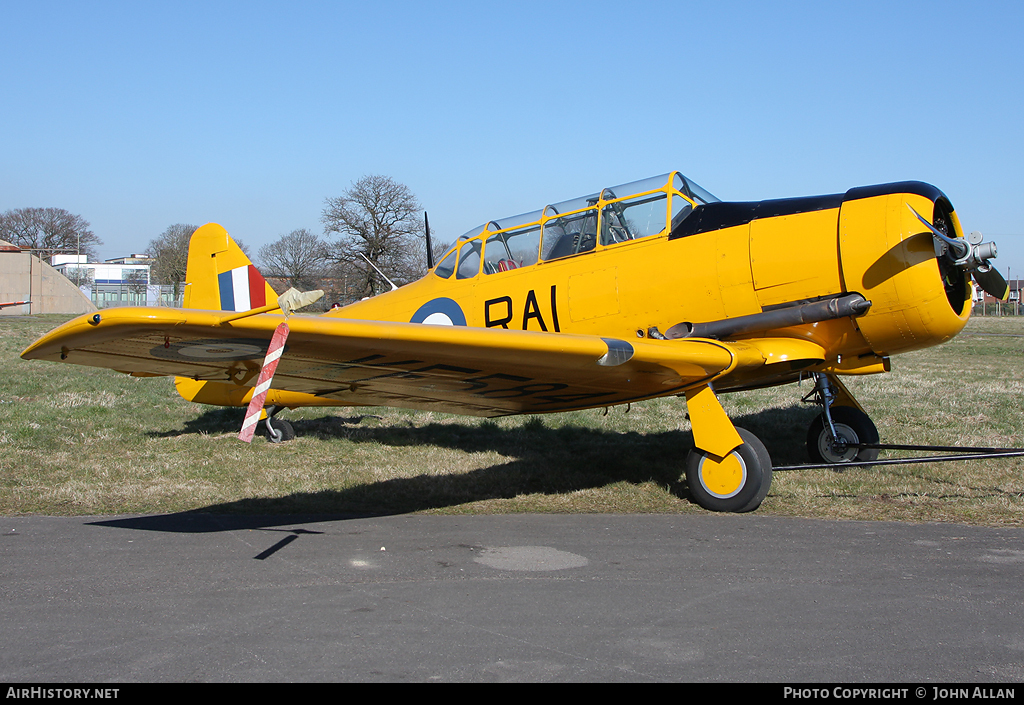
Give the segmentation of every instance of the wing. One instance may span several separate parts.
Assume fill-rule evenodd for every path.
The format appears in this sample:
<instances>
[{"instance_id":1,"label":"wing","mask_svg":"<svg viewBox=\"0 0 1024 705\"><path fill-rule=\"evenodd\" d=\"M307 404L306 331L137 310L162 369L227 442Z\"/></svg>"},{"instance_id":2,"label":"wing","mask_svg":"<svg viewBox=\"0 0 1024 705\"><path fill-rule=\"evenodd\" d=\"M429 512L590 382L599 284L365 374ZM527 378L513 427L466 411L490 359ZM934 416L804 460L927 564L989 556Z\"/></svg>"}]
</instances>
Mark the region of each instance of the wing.
<instances>
[{"instance_id":1,"label":"wing","mask_svg":"<svg viewBox=\"0 0 1024 705\"><path fill-rule=\"evenodd\" d=\"M772 355L749 343L725 343L704 339L664 340L631 340L595 336L343 319L329 317L293 316L288 319L290 334L272 384L276 389L313 395L323 403L393 406L481 416L548 412L597 407L681 393L735 370L760 366ZM264 314L224 322L224 312L154 308L120 308L78 317L48 334L22 352L22 357L104 367L140 376L172 375L232 385L246 391L255 384L271 335L284 316Z\"/></svg>"}]
</instances>

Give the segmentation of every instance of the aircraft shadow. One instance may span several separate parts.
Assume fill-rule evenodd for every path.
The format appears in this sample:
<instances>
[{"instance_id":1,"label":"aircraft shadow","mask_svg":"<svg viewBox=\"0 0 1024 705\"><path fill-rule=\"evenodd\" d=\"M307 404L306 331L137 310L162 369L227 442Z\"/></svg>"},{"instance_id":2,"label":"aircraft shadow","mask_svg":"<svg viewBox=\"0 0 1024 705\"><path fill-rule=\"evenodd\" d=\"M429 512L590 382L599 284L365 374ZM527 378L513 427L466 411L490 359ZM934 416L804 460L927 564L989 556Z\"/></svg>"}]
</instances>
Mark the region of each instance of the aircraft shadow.
<instances>
[{"instance_id":1,"label":"aircraft shadow","mask_svg":"<svg viewBox=\"0 0 1024 705\"><path fill-rule=\"evenodd\" d=\"M258 497L211 505L201 509L172 514L99 521L94 525L167 532L203 533L410 513L445 508L492 499L512 499L525 494L562 494L622 483L637 485L653 481L683 499L690 499L683 473L687 453L693 445L692 434L678 430L653 433L620 432L575 426L547 427L539 417L511 429L493 423L361 426L356 424L365 417L294 420L297 434L344 438L357 443L375 443L387 446L430 446L468 453L494 452L510 460L459 474L429 474L384 480L348 488L296 493L283 497ZM736 417L733 421L764 439L775 465L795 463L805 460L803 437L814 411L797 406ZM206 419L185 432L213 432L219 420ZM229 432L237 427L237 418L232 417Z\"/></svg>"},{"instance_id":2,"label":"aircraft shadow","mask_svg":"<svg viewBox=\"0 0 1024 705\"><path fill-rule=\"evenodd\" d=\"M245 409L229 407L216 407L205 410L195 418L185 421L183 428L164 431L148 431L147 436L158 438L174 437L192 434L207 434L238 433L244 418Z\"/></svg>"}]
</instances>

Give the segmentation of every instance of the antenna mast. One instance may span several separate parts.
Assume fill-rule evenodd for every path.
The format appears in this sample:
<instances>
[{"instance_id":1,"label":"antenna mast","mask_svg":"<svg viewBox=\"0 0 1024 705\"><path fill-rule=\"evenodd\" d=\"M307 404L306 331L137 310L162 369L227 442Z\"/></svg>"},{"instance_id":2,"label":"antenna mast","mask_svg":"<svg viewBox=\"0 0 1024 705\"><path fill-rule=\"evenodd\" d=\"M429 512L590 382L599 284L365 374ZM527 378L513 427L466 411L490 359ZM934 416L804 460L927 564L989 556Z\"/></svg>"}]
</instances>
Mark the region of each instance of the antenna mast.
<instances>
[{"instance_id":1,"label":"antenna mast","mask_svg":"<svg viewBox=\"0 0 1024 705\"><path fill-rule=\"evenodd\" d=\"M429 223L426 210L424 214L427 264L428 269L433 269L434 265L434 258L432 250L432 244L430 234Z\"/></svg>"}]
</instances>

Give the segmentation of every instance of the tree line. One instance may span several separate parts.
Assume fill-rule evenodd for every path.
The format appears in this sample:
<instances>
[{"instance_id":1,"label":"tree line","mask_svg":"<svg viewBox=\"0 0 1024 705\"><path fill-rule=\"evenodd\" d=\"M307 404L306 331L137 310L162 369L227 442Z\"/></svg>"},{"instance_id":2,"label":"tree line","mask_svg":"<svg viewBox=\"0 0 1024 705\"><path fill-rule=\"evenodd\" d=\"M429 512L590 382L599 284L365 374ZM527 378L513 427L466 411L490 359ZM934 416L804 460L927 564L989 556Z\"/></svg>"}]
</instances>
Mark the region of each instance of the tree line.
<instances>
[{"instance_id":1,"label":"tree line","mask_svg":"<svg viewBox=\"0 0 1024 705\"><path fill-rule=\"evenodd\" d=\"M349 302L389 290L391 286L378 274L378 269L398 286L419 278L427 271L422 206L408 187L386 176L370 175L355 182L341 196L326 199L321 215L322 235L303 228L294 230L259 248L254 257L241 241L234 239L265 276L281 285L302 290L325 289L324 305ZM90 229L90 224L80 216L55 208L25 208L0 213L0 238L47 255L57 252L86 254L94 261L101 241ZM186 279L188 243L197 225L179 223L172 225L149 243L147 253L153 260L150 277L152 283L172 286L176 299Z\"/></svg>"},{"instance_id":2,"label":"tree line","mask_svg":"<svg viewBox=\"0 0 1024 705\"><path fill-rule=\"evenodd\" d=\"M51 255L56 253L88 255L93 260L97 255L97 247L103 242L90 230L90 223L80 216L59 208L23 208L15 210L9 210L0 215L0 240L5 240L24 249L30 249L42 256Z\"/></svg>"}]
</instances>

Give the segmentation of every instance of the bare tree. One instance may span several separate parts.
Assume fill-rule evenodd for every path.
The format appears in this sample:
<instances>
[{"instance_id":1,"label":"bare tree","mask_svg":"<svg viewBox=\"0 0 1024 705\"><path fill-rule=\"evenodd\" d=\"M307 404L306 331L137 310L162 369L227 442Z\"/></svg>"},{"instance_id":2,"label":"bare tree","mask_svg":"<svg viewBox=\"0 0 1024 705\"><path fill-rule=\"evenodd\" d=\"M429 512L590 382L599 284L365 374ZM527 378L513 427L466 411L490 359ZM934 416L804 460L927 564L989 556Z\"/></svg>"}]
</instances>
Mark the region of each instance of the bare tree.
<instances>
[{"instance_id":1,"label":"bare tree","mask_svg":"<svg viewBox=\"0 0 1024 705\"><path fill-rule=\"evenodd\" d=\"M448 251L452 244L451 242L438 241L434 240L432 248L432 253L434 264L438 263L443 255Z\"/></svg>"},{"instance_id":2,"label":"bare tree","mask_svg":"<svg viewBox=\"0 0 1024 705\"><path fill-rule=\"evenodd\" d=\"M132 269L124 271L123 278L129 291L136 299L141 298L145 299L149 278L145 269Z\"/></svg>"},{"instance_id":3,"label":"bare tree","mask_svg":"<svg viewBox=\"0 0 1024 705\"><path fill-rule=\"evenodd\" d=\"M148 246L149 250L148 255L154 259L151 271L151 281L158 284L173 286L174 300L177 300L186 277L189 241L197 226L186 224L176 224L170 226L159 236L150 242Z\"/></svg>"},{"instance_id":4,"label":"bare tree","mask_svg":"<svg viewBox=\"0 0 1024 705\"><path fill-rule=\"evenodd\" d=\"M98 256L97 248L102 242L90 229L90 223L80 216L58 208L24 208L13 210L9 210L0 215L0 238L24 248L85 254L94 259Z\"/></svg>"},{"instance_id":5,"label":"bare tree","mask_svg":"<svg viewBox=\"0 0 1024 705\"><path fill-rule=\"evenodd\" d=\"M64 270L64 275L78 287L87 286L91 288L94 284L94 270L88 267L74 266L68 265Z\"/></svg>"},{"instance_id":6,"label":"bare tree","mask_svg":"<svg viewBox=\"0 0 1024 705\"><path fill-rule=\"evenodd\" d=\"M274 276L287 280L289 285L303 291L318 288L320 281L325 275L330 259L328 245L317 235L304 227L282 236L277 241L261 247L257 254L257 264L264 275Z\"/></svg>"},{"instance_id":7,"label":"bare tree","mask_svg":"<svg viewBox=\"0 0 1024 705\"><path fill-rule=\"evenodd\" d=\"M339 237L334 246L333 258L342 266L348 265L358 272L363 295L370 296L390 288L362 258L366 257L399 285L414 280L423 274L423 229L420 204L409 188L385 176L373 175L363 177L338 198L327 198L322 218L326 234L337 233Z\"/></svg>"}]
</instances>

